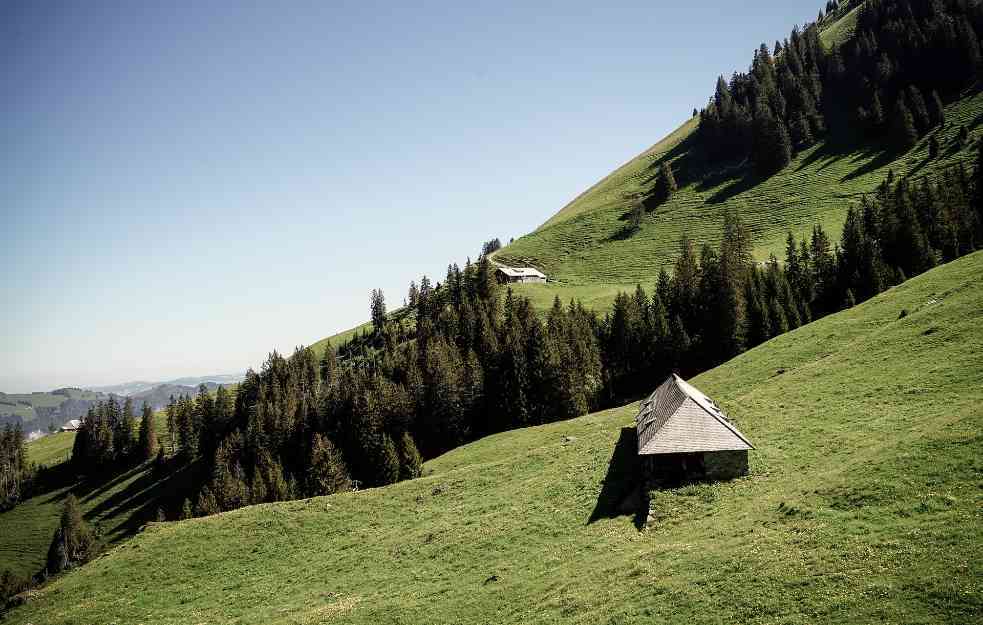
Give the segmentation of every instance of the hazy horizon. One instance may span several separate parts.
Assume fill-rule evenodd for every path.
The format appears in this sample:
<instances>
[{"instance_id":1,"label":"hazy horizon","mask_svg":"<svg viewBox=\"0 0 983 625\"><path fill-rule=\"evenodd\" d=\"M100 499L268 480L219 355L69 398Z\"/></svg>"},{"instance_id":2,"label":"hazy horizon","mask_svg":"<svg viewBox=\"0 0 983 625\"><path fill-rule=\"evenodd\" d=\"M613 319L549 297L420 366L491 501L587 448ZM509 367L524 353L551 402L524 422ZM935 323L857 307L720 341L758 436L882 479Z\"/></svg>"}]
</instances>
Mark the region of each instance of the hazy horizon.
<instances>
[{"instance_id":1,"label":"hazy horizon","mask_svg":"<svg viewBox=\"0 0 983 625\"><path fill-rule=\"evenodd\" d=\"M3 280L9 303L2 314L0 390L11 393L227 373L258 366L273 348L286 353L367 320L369 290L382 287L391 310L402 304L407 283L425 273L440 281L448 263L477 257L482 241L522 236L539 225L583 190L678 126L708 100L717 76L739 70L757 46L786 36L791 24L815 18L816 4L803 2L742 5L718 2L663 7L628 2L603 7L579 2L556 8L515 4L295 3L254 7L225 2L167 4L103 2L43 7L32 3L6 3L0 10L0 74L8 86L0 126L4 145L0 187L6 206Z\"/></svg>"}]
</instances>

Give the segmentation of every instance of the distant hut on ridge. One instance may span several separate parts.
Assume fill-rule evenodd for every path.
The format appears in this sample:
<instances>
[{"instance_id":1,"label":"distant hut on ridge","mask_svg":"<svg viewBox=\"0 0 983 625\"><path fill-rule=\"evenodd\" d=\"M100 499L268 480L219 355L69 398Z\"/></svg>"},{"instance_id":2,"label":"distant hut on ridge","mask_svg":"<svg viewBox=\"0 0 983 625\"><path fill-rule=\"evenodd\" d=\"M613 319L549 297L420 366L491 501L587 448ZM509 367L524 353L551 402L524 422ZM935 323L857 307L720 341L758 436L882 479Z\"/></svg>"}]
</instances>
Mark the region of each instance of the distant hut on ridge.
<instances>
[{"instance_id":1,"label":"distant hut on ridge","mask_svg":"<svg viewBox=\"0 0 983 625\"><path fill-rule=\"evenodd\" d=\"M688 477L704 477L714 479L727 479L746 474L748 470L748 450L754 449L753 445L728 419L714 401L673 373L642 404L636 419L638 451L646 477L658 481L670 481Z\"/></svg>"}]
</instances>

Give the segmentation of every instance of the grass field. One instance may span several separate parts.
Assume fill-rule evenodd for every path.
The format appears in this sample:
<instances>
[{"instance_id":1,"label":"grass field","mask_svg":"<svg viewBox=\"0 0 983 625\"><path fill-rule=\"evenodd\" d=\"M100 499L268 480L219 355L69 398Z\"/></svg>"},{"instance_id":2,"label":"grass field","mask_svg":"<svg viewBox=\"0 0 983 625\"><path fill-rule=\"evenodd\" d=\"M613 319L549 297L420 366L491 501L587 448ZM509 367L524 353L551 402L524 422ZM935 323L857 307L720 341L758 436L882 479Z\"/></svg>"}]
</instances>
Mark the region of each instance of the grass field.
<instances>
[{"instance_id":1,"label":"grass field","mask_svg":"<svg viewBox=\"0 0 983 625\"><path fill-rule=\"evenodd\" d=\"M615 506L633 485L631 426L636 404L560 423L499 434L455 450L426 464L425 477L388 487L288 503L250 507L208 518L154 525L97 560L45 587L7 617L14 623L540 623L978 623L983 612L983 566L980 562L983 442L983 252L915 278L859 306L790 332L696 378L694 383L716 399L754 443L750 476L726 483L688 485L651 493L656 521L643 531Z\"/></svg>"},{"instance_id":2,"label":"grass field","mask_svg":"<svg viewBox=\"0 0 983 625\"><path fill-rule=\"evenodd\" d=\"M76 434L72 432L57 432L43 437L27 444L28 462L40 465L53 466L69 459L70 457Z\"/></svg>"},{"instance_id":3,"label":"grass field","mask_svg":"<svg viewBox=\"0 0 983 625\"><path fill-rule=\"evenodd\" d=\"M155 480L148 467L140 466L111 479L71 483L37 495L21 503L12 510L0 513L0 570L9 569L26 576L37 573L43 565L54 530L58 524L64 499L71 492L78 498L87 520L99 528L104 541L113 544L133 534L157 508L153 501L163 493L169 492L169 484ZM70 432L46 436L27 445L28 461L53 467L70 457L75 434ZM157 413L156 427L164 443L168 444L163 413Z\"/></svg>"}]
</instances>

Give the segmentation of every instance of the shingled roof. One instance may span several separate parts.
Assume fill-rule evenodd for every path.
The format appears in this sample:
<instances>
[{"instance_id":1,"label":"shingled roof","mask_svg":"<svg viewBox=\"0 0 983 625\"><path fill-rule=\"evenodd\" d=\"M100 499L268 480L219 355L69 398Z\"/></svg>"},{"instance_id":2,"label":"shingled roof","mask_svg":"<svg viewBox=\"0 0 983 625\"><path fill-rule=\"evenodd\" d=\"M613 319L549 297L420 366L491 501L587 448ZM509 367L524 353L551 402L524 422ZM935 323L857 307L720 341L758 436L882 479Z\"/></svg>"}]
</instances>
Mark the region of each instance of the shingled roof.
<instances>
[{"instance_id":1,"label":"shingled roof","mask_svg":"<svg viewBox=\"0 0 983 625\"><path fill-rule=\"evenodd\" d=\"M716 404L707 396L678 376L673 374L644 401L636 418L639 455L754 449L753 445L734 427Z\"/></svg>"}]
</instances>

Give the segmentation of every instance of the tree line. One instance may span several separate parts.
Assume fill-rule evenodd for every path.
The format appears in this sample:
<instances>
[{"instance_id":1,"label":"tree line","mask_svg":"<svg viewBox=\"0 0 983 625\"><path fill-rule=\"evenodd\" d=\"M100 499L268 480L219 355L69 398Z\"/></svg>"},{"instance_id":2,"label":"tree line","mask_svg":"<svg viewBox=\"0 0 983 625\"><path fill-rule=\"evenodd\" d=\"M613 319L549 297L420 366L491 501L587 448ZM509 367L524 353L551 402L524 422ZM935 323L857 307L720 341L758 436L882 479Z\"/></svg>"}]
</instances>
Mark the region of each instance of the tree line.
<instances>
[{"instance_id":1,"label":"tree line","mask_svg":"<svg viewBox=\"0 0 983 625\"><path fill-rule=\"evenodd\" d=\"M606 395L610 403L645 391L673 370L687 376L718 365L745 350L827 314L848 308L935 266L972 252L983 246L983 144L979 144L974 174L970 177L962 164L920 179L895 179L892 172L872 195L862 197L859 206L848 207L839 243L835 244L819 224L813 227L810 237L797 240L789 231L783 264L774 255L764 264L750 261L750 236L737 215L726 215L719 249L704 244L698 255L691 239L683 238L673 272L661 271L650 297L640 285L633 293L618 293L611 311L598 326Z\"/></svg>"},{"instance_id":2,"label":"tree line","mask_svg":"<svg viewBox=\"0 0 983 625\"><path fill-rule=\"evenodd\" d=\"M235 394L223 388L173 400L166 410L175 457L200 464L203 477L197 490L165 514L169 519L209 514L246 505L387 484L420 475L423 460L490 433L569 418L642 395L672 371L689 376L719 364L752 347L817 318L848 307L929 268L975 250L983 239L980 164L971 177L959 166L917 180L888 178L874 193L848 209L840 240L834 243L819 224L801 241L789 233L784 261L753 262L751 232L736 213L725 215L720 246L697 245L684 236L672 271L662 269L651 288L617 294L611 311L601 318L574 300L564 306L557 298L549 310L536 314L529 301L496 283L492 264L484 257L461 268L449 265L444 281L434 284L425 276L410 286L412 309L389 315L381 290L372 294L373 329L321 354L301 347L288 357L272 352L258 372L250 370Z\"/></svg>"},{"instance_id":3,"label":"tree line","mask_svg":"<svg viewBox=\"0 0 983 625\"><path fill-rule=\"evenodd\" d=\"M784 42L776 42L772 51L763 43L755 52L748 73L734 73L729 82L720 76L708 105L699 112L698 143L711 162L749 160L760 175L770 175L784 168L796 152L814 144L832 127L864 131L875 137L885 137L899 149L908 149L925 133L944 122L943 101L980 77L981 59L979 35L983 28L983 6L960 0L921 2L914 0L868 0L859 10L856 35L846 44L828 51L821 44L819 25L814 23L801 31L796 27ZM836 4L826 7L835 12L840 8Z\"/></svg>"},{"instance_id":4,"label":"tree line","mask_svg":"<svg viewBox=\"0 0 983 625\"><path fill-rule=\"evenodd\" d=\"M139 424L135 415L132 399L128 397L120 404L114 396L89 408L81 423L74 440L71 460L74 470L84 474L92 474L129 467L154 457L162 451L159 447L153 421L153 412L149 405L143 404Z\"/></svg>"},{"instance_id":5,"label":"tree line","mask_svg":"<svg viewBox=\"0 0 983 625\"><path fill-rule=\"evenodd\" d=\"M258 372L250 370L234 395L222 387L213 395L202 387L196 397L175 398L165 410L175 457L199 465L203 477L199 490L164 515L170 518L209 514L250 504L332 493L353 488L382 485L421 475L422 460L489 433L577 416L596 406L603 382L594 315L575 302L563 307L558 300L544 318L536 314L527 299L501 293L491 264L484 255L475 263L448 266L445 282L434 284L425 276L411 287L412 314L397 317L386 314L382 291L373 291L370 303L373 332L357 336L337 350L329 346L320 354L301 347L288 357L272 352ZM86 430L113 431L113 408L107 407L108 418L94 410Z\"/></svg>"}]
</instances>

